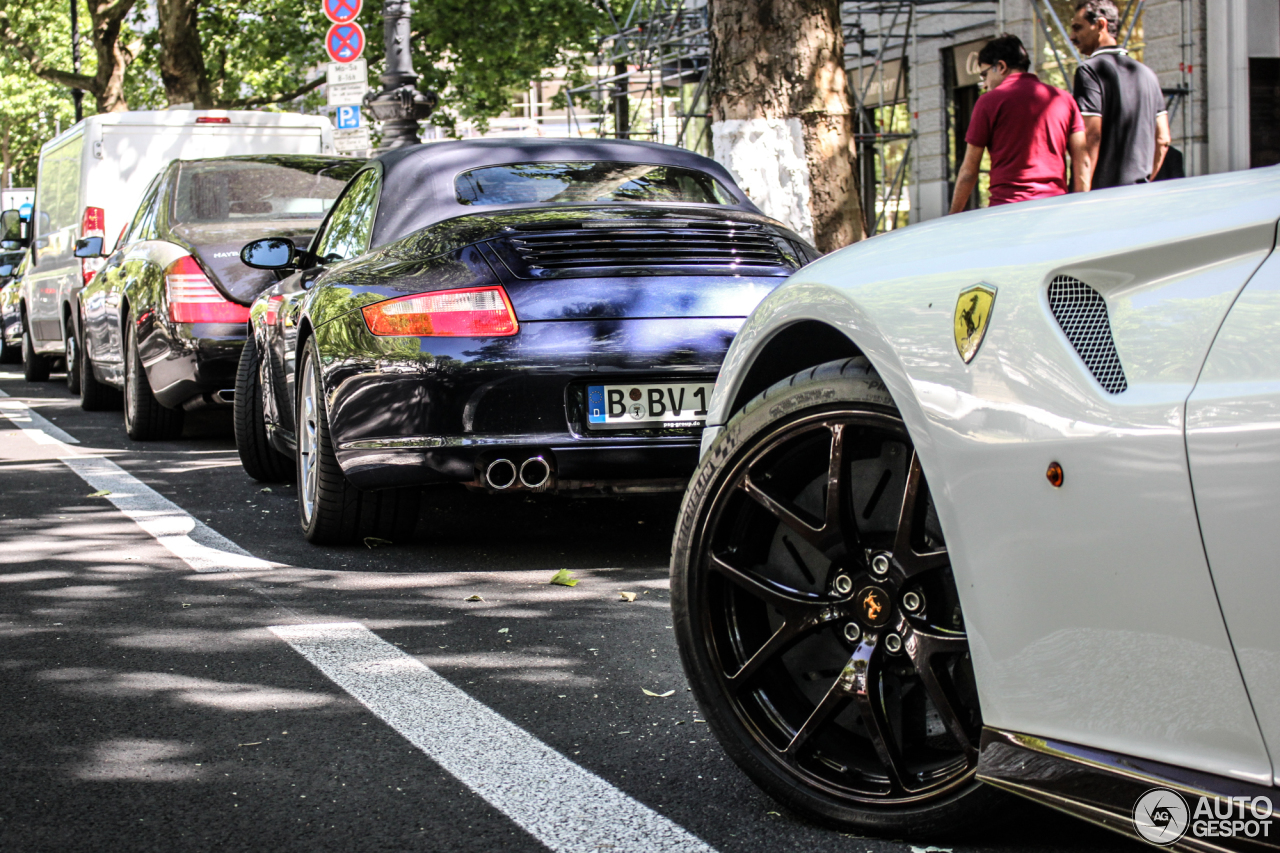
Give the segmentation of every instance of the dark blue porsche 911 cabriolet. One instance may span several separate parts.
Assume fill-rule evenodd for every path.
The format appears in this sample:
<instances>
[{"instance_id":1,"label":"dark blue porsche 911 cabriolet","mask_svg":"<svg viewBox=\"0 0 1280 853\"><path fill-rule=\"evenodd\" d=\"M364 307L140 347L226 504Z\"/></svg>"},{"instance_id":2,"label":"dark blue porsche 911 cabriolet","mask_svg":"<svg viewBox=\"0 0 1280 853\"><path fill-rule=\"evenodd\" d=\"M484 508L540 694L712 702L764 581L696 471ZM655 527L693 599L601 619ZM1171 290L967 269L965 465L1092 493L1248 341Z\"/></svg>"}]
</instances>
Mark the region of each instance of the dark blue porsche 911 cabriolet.
<instances>
[{"instance_id":1,"label":"dark blue porsche 911 cabriolet","mask_svg":"<svg viewBox=\"0 0 1280 853\"><path fill-rule=\"evenodd\" d=\"M729 343L757 302L818 253L797 234L761 214L719 164L684 149L630 141L521 139L441 142L400 149L372 160L351 179L305 251L280 238L247 244L241 258L252 267L294 271L255 300L235 394L237 443L245 469L260 481L298 476L301 523L308 541L342 544L367 536L402 538L414 527L422 487L457 483L492 491L632 493L682 489L695 465L709 395Z\"/></svg>"}]
</instances>

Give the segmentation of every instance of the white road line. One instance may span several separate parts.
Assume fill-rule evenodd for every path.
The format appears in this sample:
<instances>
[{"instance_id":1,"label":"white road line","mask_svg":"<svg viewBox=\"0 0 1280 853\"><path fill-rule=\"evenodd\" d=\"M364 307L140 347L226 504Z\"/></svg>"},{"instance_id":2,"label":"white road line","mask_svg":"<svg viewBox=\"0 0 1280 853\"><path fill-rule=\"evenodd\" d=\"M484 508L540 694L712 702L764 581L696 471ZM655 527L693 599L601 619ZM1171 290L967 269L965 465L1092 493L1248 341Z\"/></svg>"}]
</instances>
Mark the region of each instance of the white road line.
<instances>
[{"instance_id":1,"label":"white road line","mask_svg":"<svg viewBox=\"0 0 1280 853\"><path fill-rule=\"evenodd\" d=\"M468 787L556 853L597 853L601 850L637 853L714 853L713 849L685 830L578 765L456 687L415 658L384 641L358 622L272 626L269 630L289 644L320 671Z\"/></svg>"},{"instance_id":2,"label":"white road line","mask_svg":"<svg viewBox=\"0 0 1280 853\"><path fill-rule=\"evenodd\" d=\"M105 490L111 493L105 498L172 553L197 572L208 573L235 570L261 570L274 568L276 564L258 558L201 522L105 457L68 456L60 460L96 490Z\"/></svg>"},{"instance_id":3,"label":"white road line","mask_svg":"<svg viewBox=\"0 0 1280 853\"><path fill-rule=\"evenodd\" d=\"M259 559L201 522L110 460L100 456L80 455L65 442L79 442L23 403L10 399L0 401L0 413L38 443L62 446L60 460L95 490L111 492L105 498L196 572L209 573L240 569L257 570L274 568L276 564ZM0 397L9 397L1 390Z\"/></svg>"},{"instance_id":4,"label":"white road line","mask_svg":"<svg viewBox=\"0 0 1280 853\"><path fill-rule=\"evenodd\" d=\"M79 441L37 413L26 403L11 398L0 401L0 412L25 434L38 444L79 444ZM6 398L10 396L0 390L0 398Z\"/></svg>"}]
</instances>

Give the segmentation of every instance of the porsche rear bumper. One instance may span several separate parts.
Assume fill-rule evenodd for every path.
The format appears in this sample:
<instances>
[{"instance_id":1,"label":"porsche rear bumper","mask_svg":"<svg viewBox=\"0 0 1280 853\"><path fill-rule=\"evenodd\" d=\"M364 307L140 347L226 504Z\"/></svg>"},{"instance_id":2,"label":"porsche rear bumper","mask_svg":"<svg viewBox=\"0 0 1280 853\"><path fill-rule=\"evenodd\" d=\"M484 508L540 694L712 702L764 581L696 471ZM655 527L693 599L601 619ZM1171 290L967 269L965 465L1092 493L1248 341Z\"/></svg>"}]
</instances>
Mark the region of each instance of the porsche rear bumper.
<instances>
[{"instance_id":1,"label":"porsche rear bumper","mask_svg":"<svg viewBox=\"0 0 1280 853\"><path fill-rule=\"evenodd\" d=\"M518 466L526 459L541 455L553 472L547 489L610 491L681 489L696 466L701 427L594 432L585 421L586 388L592 383L711 383L742 318L677 318L527 322L514 337L492 339L373 337L357 314L317 327L331 433L339 463L350 482L361 489L449 482L491 487L484 473L493 461L506 458Z\"/></svg>"}]
</instances>

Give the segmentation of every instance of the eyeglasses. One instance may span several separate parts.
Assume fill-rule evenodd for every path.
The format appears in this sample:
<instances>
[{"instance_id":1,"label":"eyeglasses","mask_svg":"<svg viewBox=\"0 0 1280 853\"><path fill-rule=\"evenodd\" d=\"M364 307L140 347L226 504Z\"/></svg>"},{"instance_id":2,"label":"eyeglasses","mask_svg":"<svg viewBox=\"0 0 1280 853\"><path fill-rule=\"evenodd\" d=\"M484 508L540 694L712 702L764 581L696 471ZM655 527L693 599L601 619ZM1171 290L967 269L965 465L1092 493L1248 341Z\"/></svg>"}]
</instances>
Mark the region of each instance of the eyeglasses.
<instances>
[{"instance_id":1,"label":"eyeglasses","mask_svg":"<svg viewBox=\"0 0 1280 853\"><path fill-rule=\"evenodd\" d=\"M985 81L988 73L992 70L991 66L984 69L979 69L978 74L979 78Z\"/></svg>"}]
</instances>

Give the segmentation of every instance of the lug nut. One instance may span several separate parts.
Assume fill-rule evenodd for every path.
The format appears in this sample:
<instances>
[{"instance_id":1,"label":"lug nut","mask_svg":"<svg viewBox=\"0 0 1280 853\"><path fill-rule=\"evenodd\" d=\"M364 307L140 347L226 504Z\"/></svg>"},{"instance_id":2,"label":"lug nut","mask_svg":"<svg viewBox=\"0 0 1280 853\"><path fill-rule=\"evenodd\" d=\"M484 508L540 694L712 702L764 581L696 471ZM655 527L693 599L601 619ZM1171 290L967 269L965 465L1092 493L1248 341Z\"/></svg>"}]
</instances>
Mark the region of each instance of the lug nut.
<instances>
[{"instance_id":1,"label":"lug nut","mask_svg":"<svg viewBox=\"0 0 1280 853\"><path fill-rule=\"evenodd\" d=\"M844 626L843 633L844 637L850 642L857 642L861 636L861 627L855 622L849 622Z\"/></svg>"},{"instance_id":2,"label":"lug nut","mask_svg":"<svg viewBox=\"0 0 1280 853\"><path fill-rule=\"evenodd\" d=\"M837 575L833 582L833 589L840 595L847 595L852 592L853 582L851 578L847 575Z\"/></svg>"},{"instance_id":3,"label":"lug nut","mask_svg":"<svg viewBox=\"0 0 1280 853\"><path fill-rule=\"evenodd\" d=\"M890 565L889 558L883 554L876 554L871 561L871 569L874 574L882 576L888 573Z\"/></svg>"},{"instance_id":4,"label":"lug nut","mask_svg":"<svg viewBox=\"0 0 1280 853\"><path fill-rule=\"evenodd\" d=\"M896 653L900 651L902 647L902 641L900 636L895 633L890 633L885 638L885 648L892 653Z\"/></svg>"},{"instance_id":5,"label":"lug nut","mask_svg":"<svg viewBox=\"0 0 1280 853\"><path fill-rule=\"evenodd\" d=\"M919 610L923 603L920 595L913 591L908 591L903 595L902 602L904 609L913 613Z\"/></svg>"}]
</instances>

